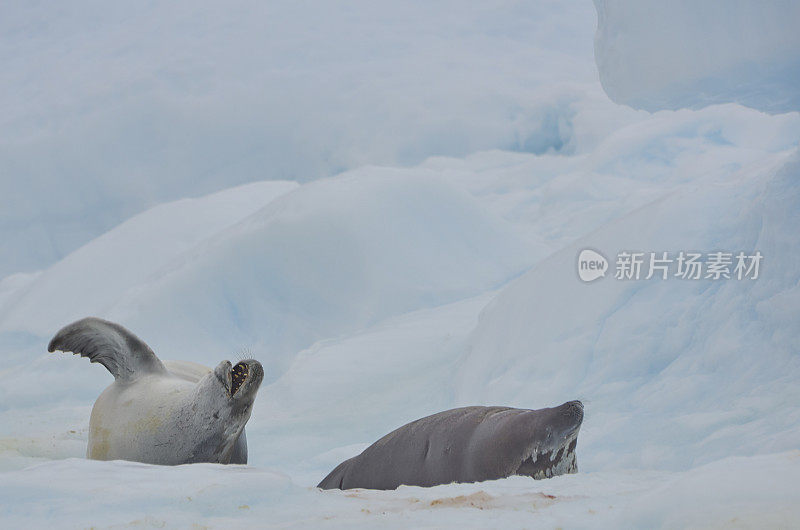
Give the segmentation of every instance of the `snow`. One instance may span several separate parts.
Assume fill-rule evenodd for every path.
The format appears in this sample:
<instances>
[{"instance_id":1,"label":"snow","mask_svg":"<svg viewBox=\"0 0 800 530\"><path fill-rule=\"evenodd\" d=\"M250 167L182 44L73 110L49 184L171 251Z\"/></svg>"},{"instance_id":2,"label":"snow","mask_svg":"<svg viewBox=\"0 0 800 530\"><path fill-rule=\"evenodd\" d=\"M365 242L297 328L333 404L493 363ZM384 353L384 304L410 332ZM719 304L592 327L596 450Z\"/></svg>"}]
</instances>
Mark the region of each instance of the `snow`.
<instances>
[{"instance_id":1,"label":"snow","mask_svg":"<svg viewBox=\"0 0 800 530\"><path fill-rule=\"evenodd\" d=\"M2 178L0 277L0 524L4 527L234 526L433 527L787 527L800 525L800 392L799 388L800 246L800 113L765 113L740 98L680 103L688 108L650 113L615 104L603 93L591 58L592 5L439 3L398 8L359 2L309 13L299 5L104 6L70 5L52 13L33 4L3 9L5 80L31 89L30 102L20 93L3 93L2 168L16 178ZM249 466L164 466L84 460L91 405L112 377L102 367L68 355L45 353L48 340L61 325L90 314L119 321L147 341L161 358L204 363L253 356L265 364L266 376L248 425ZM587 413L577 446L579 473L539 482L524 478L392 491L319 491L313 486L335 466L391 430L427 414L462 405L550 406L572 399L583 399ZM587 247L613 262L619 251L759 251L765 256L758 280L615 280L612 274L588 284L577 279L576 258ZM624 29L639 31L635 9L599 2L597 10L628 17ZM755 52L760 62L780 39L769 38ZM759 97L781 103L782 93L764 90ZM677 4L664 23L674 24L684 5ZM654 98L662 85L642 76ZM603 88L613 93L598 55ZM62 85L40 83L45 72ZM739 25L743 9L729 15Z\"/></svg>"},{"instance_id":2,"label":"snow","mask_svg":"<svg viewBox=\"0 0 800 530\"><path fill-rule=\"evenodd\" d=\"M518 528L629 528L682 527L691 526L736 528L793 527L800 518L793 487L800 478L799 452L794 452L747 458L731 458L688 472L644 472L612 471L563 476L537 482L520 477L467 485L456 484L427 488L403 486L391 492L362 490L324 491L297 485L282 473L251 467L204 464L163 468L130 462L101 462L70 459L41 464L22 471L7 472L0 488L4 501L4 522L11 527L43 527L56 518L60 527L191 527L199 522L210 527L288 526L348 528L357 527L452 527L483 528L501 525Z\"/></svg>"},{"instance_id":3,"label":"snow","mask_svg":"<svg viewBox=\"0 0 800 530\"><path fill-rule=\"evenodd\" d=\"M202 195L251 181L283 179L306 181L370 164L415 165L431 155L462 155L481 149L558 150L567 140L559 130L568 123L561 85L594 82L591 35L596 20L590 7L582 2L525 4L498 0L468 5L452 0L437 0L412 6L355 0L335 4L286 1L237 0L223 4L207 1L141 5L134 2L112 5L91 0L83 0L56 7L37 3L3 4L0 14L0 82L7 88L0 97L0 275L46 267L135 214L165 201ZM562 32L583 37L564 39Z\"/></svg>"},{"instance_id":4,"label":"snow","mask_svg":"<svg viewBox=\"0 0 800 530\"><path fill-rule=\"evenodd\" d=\"M797 338L784 331L786 313L795 315L800 306L787 300L796 292L798 264L795 250L800 244L795 229L800 202L795 183L800 176L800 155L795 152L768 158L760 165L720 178L699 179L611 222L558 251L506 286L483 312L459 372L462 388L458 399L521 404L533 402L561 402L575 397L588 401L584 440L597 451L582 460L593 468L617 466L686 468L734 453L746 454L793 449L800 443L797 406L799 365L796 355ZM764 269L770 271L763 281L613 281L587 285L575 281L575 260L581 248L596 248L613 259L621 250L670 251L704 249L758 250L765 256ZM664 433L665 423L675 427Z\"/></svg>"},{"instance_id":5,"label":"snow","mask_svg":"<svg viewBox=\"0 0 800 530\"><path fill-rule=\"evenodd\" d=\"M128 290L146 281L176 258L206 239L244 219L273 200L297 187L297 182L273 181L247 184L197 199L183 199L157 206L126 221L72 253L36 277L36 281L25 288L16 285L16 300L6 300L4 310L0 317L0 328L40 332L60 326L62 322L78 319L82 315L104 312ZM52 298L69 300L69 304L52 304Z\"/></svg>"},{"instance_id":6,"label":"snow","mask_svg":"<svg viewBox=\"0 0 800 530\"><path fill-rule=\"evenodd\" d=\"M771 113L800 110L800 34L796 31L800 20L800 5L790 1L763 2L756 0L727 1L719 0L661 2L657 0L595 0L598 18L595 51L600 78L609 97L616 102L651 111L666 109L697 108L717 103L736 102Z\"/></svg>"}]
</instances>

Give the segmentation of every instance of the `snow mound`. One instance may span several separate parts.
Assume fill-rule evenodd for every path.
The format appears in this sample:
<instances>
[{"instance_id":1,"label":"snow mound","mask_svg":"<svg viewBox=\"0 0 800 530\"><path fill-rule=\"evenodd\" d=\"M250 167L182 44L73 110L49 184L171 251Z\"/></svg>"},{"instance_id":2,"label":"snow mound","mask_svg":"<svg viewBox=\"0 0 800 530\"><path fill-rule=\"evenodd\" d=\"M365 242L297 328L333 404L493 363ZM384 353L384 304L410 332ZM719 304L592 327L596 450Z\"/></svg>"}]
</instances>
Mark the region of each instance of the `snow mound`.
<instances>
[{"instance_id":1,"label":"snow mound","mask_svg":"<svg viewBox=\"0 0 800 530\"><path fill-rule=\"evenodd\" d=\"M720 0L697 2L690 0L667 2L655 0L595 0L598 21L595 39L595 58L603 87L610 98L616 102L651 111L664 109L697 108L716 103L736 102L772 113L800 110L800 34L796 29L800 23L800 4L793 2L765 2L754 0L731 2Z\"/></svg>"},{"instance_id":2,"label":"snow mound","mask_svg":"<svg viewBox=\"0 0 800 530\"><path fill-rule=\"evenodd\" d=\"M467 347L470 333L476 324L478 315L491 295L484 295L431 309L425 309L387 319L367 329L343 338L320 341L297 355L280 379L260 391L259 403L248 426L248 439L273 449L268 452L252 452L253 464L284 469L300 484L315 485L340 462L359 453L369 444L404 423L453 407L453 376L458 358Z\"/></svg>"},{"instance_id":3,"label":"snow mound","mask_svg":"<svg viewBox=\"0 0 800 530\"><path fill-rule=\"evenodd\" d=\"M800 317L800 263L795 249L800 245L800 234L793 228L800 220L800 156L797 149L788 154L776 154L724 178L709 176L662 197L566 246L505 287L483 312L472 339L471 351L461 360L459 402L491 402L524 406L583 398L587 407L582 445L593 449L582 461L590 469L608 469L617 466L687 468L732 454L750 454L787 450L800 443L797 340L792 323ZM583 284L576 275L577 255L582 248L600 249L612 264L620 251L662 252L697 251L762 252L764 268L758 280L641 280L616 280L612 274L592 284Z\"/></svg>"},{"instance_id":4,"label":"snow mound","mask_svg":"<svg viewBox=\"0 0 800 530\"><path fill-rule=\"evenodd\" d=\"M148 280L175 259L202 241L231 226L298 186L295 182L273 181L249 184L229 189L196 199L184 199L160 205L135 216L75 251L46 270L23 281L19 274L7 280L8 288L0 310L0 329L45 335L72 321L85 316L105 314L128 290Z\"/></svg>"},{"instance_id":5,"label":"snow mound","mask_svg":"<svg viewBox=\"0 0 800 530\"><path fill-rule=\"evenodd\" d=\"M290 367L276 383L262 390L263 398L253 415L251 439L294 455L290 463L276 461L277 456L253 457L261 465L280 465L305 483L315 484L338 462L359 452L367 444L408 421L457 405L512 405L537 408L581 397L595 416L619 409L619 421L646 423L637 411L624 410L629 396L617 391L604 402L598 398L625 382L635 387L640 367L661 363L650 354L637 356L638 350L612 360L612 379L606 386L599 372L591 389L576 383L575 376L604 365L589 355L559 365L565 354L559 333L572 321L580 337L596 309L582 309L579 304L599 286L578 283L574 265L578 245L599 242L586 235L625 228L624 234L640 232L642 250L649 250L650 226L661 226L664 234L675 228L676 245L703 244L712 249L740 230L740 201L750 201L749 224L761 216L758 188L766 186L769 169L785 164L800 136L798 115L771 116L732 104L695 111L662 112L616 131L586 157L536 156L495 151L475 154L464 159L434 158L422 165L453 184L465 188L489 210L547 242L553 249L568 248L562 274L535 272L553 257L537 264L524 276L555 301L542 304L521 278L507 285L493 302L492 292L464 301L391 318L362 331L320 341L294 358ZM653 453L624 431L595 443L596 429L589 417L578 449L581 470L606 469L610 445L630 466L676 468L687 467L687 460L654 454L641 460L642 452ZM652 332L658 318L632 304L625 314L632 327L643 327L658 341L664 332ZM746 440L719 448L719 454L750 453L757 443ZM720 379L703 388L709 402L728 392ZM675 425L672 432L688 441L696 435L695 424ZM676 411L688 407L666 389L658 389L672 405ZM738 416L719 417L718 431L737 424ZM686 207L663 210L653 206L665 201ZM692 455L704 462L714 452L703 449ZM662 300L676 311L683 307L683 300ZM608 340L627 345L626 335L618 333ZM779 294L792 284L788 278L774 288ZM661 287L668 291L679 286L671 280ZM760 375L767 380L772 376L769 367ZM702 227L702 235L693 236L694 226ZM477 332L471 334L483 309ZM597 304L611 303L598 296ZM337 446L336 454L322 455ZM741 249L753 243L742 240Z\"/></svg>"},{"instance_id":6,"label":"snow mound","mask_svg":"<svg viewBox=\"0 0 800 530\"><path fill-rule=\"evenodd\" d=\"M547 247L521 235L513 225L486 211L475 198L427 170L366 168L304 185L183 255L158 277L131 290L106 314L135 328L163 356L184 356L188 337L193 345L192 360L209 363L231 353L231 345L245 346L268 366L267 380L277 376L298 351L320 339L354 331L394 315L470 297L497 286L523 270L527 263L545 254Z\"/></svg>"}]
</instances>

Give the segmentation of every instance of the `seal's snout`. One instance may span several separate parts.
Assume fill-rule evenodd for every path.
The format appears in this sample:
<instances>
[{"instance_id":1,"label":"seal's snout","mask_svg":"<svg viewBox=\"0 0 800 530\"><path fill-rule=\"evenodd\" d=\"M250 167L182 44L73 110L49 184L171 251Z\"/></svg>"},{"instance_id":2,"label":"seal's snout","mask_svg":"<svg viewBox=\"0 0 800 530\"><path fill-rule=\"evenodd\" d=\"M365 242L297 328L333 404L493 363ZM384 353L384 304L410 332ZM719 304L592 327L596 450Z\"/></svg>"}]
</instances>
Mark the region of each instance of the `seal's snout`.
<instances>
[{"instance_id":1,"label":"seal's snout","mask_svg":"<svg viewBox=\"0 0 800 530\"><path fill-rule=\"evenodd\" d=\"M571 401L567 403L570 413L581 418L583 417L584 407L581 401L575 400L576 401Z\"/></svg>"},{"instance_id":2,"label":"seal's snout","mask_svg":"<svg viewBox=\"0 0 800 530\"><path fill-rule=\"evenodd\" d=\"M579 428L584 418L584 407L581 401L575 400L564 403L559 407L560 413L565 419L575 429Z\"/></svg>"}]
</instances>

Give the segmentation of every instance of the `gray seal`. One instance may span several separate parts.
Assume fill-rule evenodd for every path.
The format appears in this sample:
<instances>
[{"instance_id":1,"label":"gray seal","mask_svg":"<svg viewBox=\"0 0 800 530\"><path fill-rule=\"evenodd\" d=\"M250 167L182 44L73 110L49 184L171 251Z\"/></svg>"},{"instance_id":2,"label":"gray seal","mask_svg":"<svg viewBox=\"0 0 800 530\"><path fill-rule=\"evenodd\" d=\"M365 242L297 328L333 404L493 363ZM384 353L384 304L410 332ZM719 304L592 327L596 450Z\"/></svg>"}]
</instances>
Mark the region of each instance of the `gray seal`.
<instances>
[{"instance_id":1,"label":"gray seal","mask_svg":"<svg viewBox=\"0 0 800 530\"><path fill-rule=\"evenodd\" d=\"M522 475L540 479L578 471L575 453L578 433L583 419L583 404L579 401L571 401L557 407L534 410L499 407L472 406L444 411L409 423L388 434L367 448L362 453L339 464L317 487L324 489L346 489L359 488L383 490L395 489L402 484L427 487L454 482L475 482Z\"/></svg>"},{"instance_id":2,"label":"gray seal","mask_svg":"<svg viewBox=\"0 0 800 530\"><path fill-rule=\"evenodd\" d=\"M96 400L90 418L87 458L99 460L128 460L152 464L171 465L202 462L243 464L247 462L247 446L244 428L250 416L255 397L264 375L262 364L249 358L232 366L228 360L222 362L213 370L191 362L162 362L144 342L119 324L90 317L77 321L62 328L49 343L48 351L73 352L105 366L115 379Z\"/></svg>"}]
</instances>

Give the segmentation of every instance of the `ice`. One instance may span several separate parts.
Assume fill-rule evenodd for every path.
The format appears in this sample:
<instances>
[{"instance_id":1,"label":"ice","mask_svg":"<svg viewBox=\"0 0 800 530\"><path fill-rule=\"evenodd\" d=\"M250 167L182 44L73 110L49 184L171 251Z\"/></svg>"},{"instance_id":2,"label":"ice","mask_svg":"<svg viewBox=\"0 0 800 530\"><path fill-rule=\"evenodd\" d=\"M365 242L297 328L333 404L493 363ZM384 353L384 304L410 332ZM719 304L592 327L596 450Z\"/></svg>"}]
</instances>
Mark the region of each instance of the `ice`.
<instances>
[{"instance_id":1,"label":"ice","mask_svg":"<svg viewBox=\"0 0 800 530\"><path fill-rule=\"evenodd\" d=\"M595 0L598 22L595 40L595 55L603 88L614 101L650 111L665 109L697 108L716 103L736 102L772 113L800 110L800 33L796 30L800 20L800 5L790 1L763 2L756 0L730 2L722 0L696 2L689 0L666 2L655 0Z\"/></svg>"},{"instance_id":2,"label":"ice","mask_svg":"<svg viewBox=\"0 0 800 530\"><path fill-rule=\"evenodd\" d=\"M602 38L598 43L599 84L591 52L592 4L438 3L396 8L358 1L335 7L241 2L222 8L208 4L15 6L0 16L5 83L20 90L3 92L0 204L0 527L242 526L639 528L668 527L791 527L800 525L800 407L798 318L800 314L800 113L790 111L784 77L743 97L729 71L749 75L743 56L767 67L794 56L796 48L779 50L793 5L736 3L720 18L717 3L700 4L678 34L683 45L669 48L636 6L598 2L601 38L612 28L620 39L648 32L626 64L640 73L611 88ZM112 378L103 367L70 355L46 353L46 344L59 327L88 314L119 321L149 343L160 357L214 365L225 358L257 357L267 372L248 425L249 466L196 465L172 467L84 460L91 406ZM522 477L484 483L389 491L318 491L314 487L331 469L401 424L461 405L549 406L582 399L587 411L576 449L579 473L538 482ZM579 281L575 260L584 247L599 251L613 263L619 251L759 251L764 255L759 280L614 280L613 272L589 284ZM695 90L688 100L663 80L695 83L699 72L725 81L728 93ZM688 107L651 113L612 103L636 77L645 109ZM688 3L651 7L669 32L687 16ZM693 54L701 22L720 48ZM751 31L771 30L746 56ZM731 27L740 32L742 44L730 42ZM648 68L645 54L666 68ZM721 69L707 67L713 51Z\"/></svg>"},{"instance_id":3,"label":"ice","mask_svg":"<svg viewBox=\"0 0 800 530\"><path fill-rule=\"evenodd\" d=\"M133 215L162 202L206 194L246 182L279 179L306 181L368 164L413 165L434 154L459 156L482 149L558 150L567 140L568 119L562 117L563 84L578 85L596 82L591 51L595 14L586 2L509 3L500 1L468 5L452 0L396 5L355 0L336 5L236 0L222 5L211 1L113 5L83 0L56 7L31 3L4 5L0 19L0 81L6 88L0 98L0 276L44 268Z\"/></svg>"}]
</instances>

